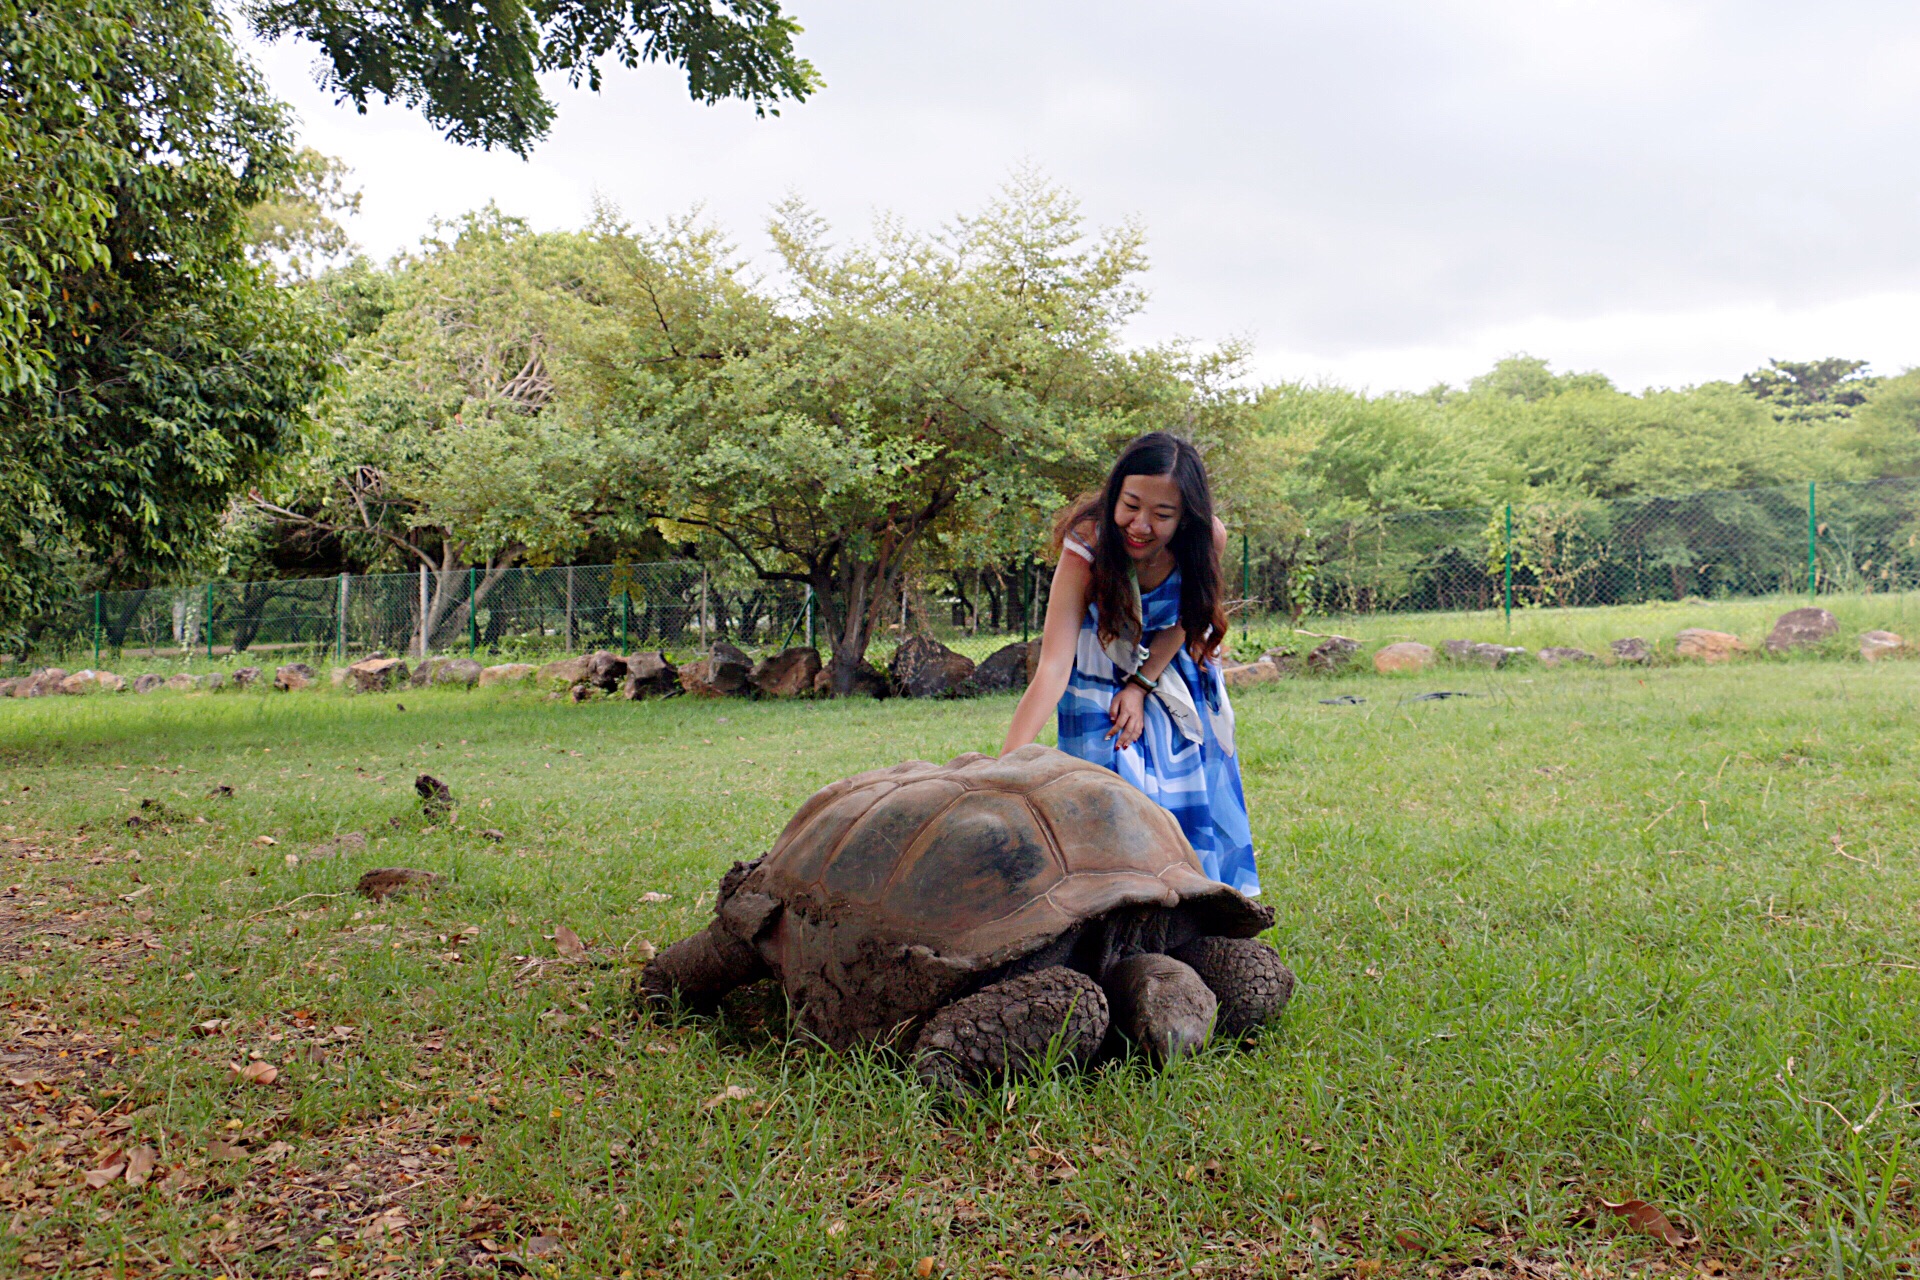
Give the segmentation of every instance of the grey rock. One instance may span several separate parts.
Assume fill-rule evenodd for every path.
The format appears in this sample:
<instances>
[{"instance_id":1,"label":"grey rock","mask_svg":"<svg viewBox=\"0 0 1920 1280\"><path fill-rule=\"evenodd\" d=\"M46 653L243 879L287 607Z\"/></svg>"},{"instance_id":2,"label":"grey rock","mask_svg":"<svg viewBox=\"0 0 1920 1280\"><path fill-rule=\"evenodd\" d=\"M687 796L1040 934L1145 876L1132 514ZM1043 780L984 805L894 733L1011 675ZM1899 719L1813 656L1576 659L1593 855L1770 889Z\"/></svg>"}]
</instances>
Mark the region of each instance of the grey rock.
<instances>
[{"instance_id":1,"label":"grey rock","mask_svg":"<svg viewBox=\"0 0 1920 1280\"><path fill-rule=\"evenodd\" d=\"M314 668L302 661L277 666L272 685L277 689L283 691L293 691L310 687L317 681L318 675Z\"/></svg>"},{"instance_id":2,"label":"grey rock","mask_svg":"<svg viewBox=\"0 0 1920 1280\"><path fill-rule=\"evenodd\" d=\"M1549 646L1541 649L1536 656L1544 665L1552 667L1564 664L1587 663L1595 661L1594 655L1578 647Z\"/></svg>"},{"instance_id":3,"label":"grey rock","mask_svg":"<svg viewBox=\"0 0 1920 1280\"><path fill-rule=\"evenodd\" d=\"M1653 653L1651 644L1642 637L1630 637L1611 641L1609 647L1616 662L1639 664L1651 663Z\"/></svg>"},{"instance_id":4,"label":"grey rock","mask_svg":"<svg viewBox=\"0 0 1920 1280\"><path fill-rule=\"evenodd\" d=\"M538 670L534 664L524 663L508 663L485 667L479 677L479 684L483 687L521 683L534 678Z\"/></svg>"},{"instance_id":5,"label":"grey rock","mask_svg":"<svg viewBox=\"0 0 1920 1280\"><path fill-rule=\"evenodd\" d=\"M432 685L454 685L471 687L479 682L483 671L481 664L470 658L448 657L430 657L421 662L410 678L410 683L417 688Z\"/></svg>"},{"instance_id":6,"label":"grey rock","mask_svg":"<svg viewBox=\"0 0 1920 1280\"><path fill-rule=\"evenodd\" d=\"M232 675L232 682L236 688L246 688L257 682L263 673L261 668L254 666L248 666L236 670Z\"/></svg>"},{"instance_id":7,"label":"grey rock","mask_svg":"<svg viewBox=\"0 0 1920 1280\"><path fill-rule=\"evenodd\" d=\"M589 655L586 660L586 682L602 691L610 693L618 689L628 674L628 659L622 656L603 650Z\"/></svg>"},{"instance_id":8,"label":"grey rock","mask_svg":"<svg viewBox=\"0 0 1920 1280\"><path fill-rule=\"evenodd\" d=\"M163 686L166 682L160 675L153 673L144 673L136 677L132 685L132 691L138 694L145 694Z\"/></svg>"},{"instance_id":9,"label":"grey rock","mask_svg":"<svg viewBox=\"0 0 1920 1280\"><path fill-rule=\"evenodd\" d=\"M894 684L903 695L917 698L958 696L976 669L973 661L928 636L909 636L898 646L890 662L889 671Z\"/></svg>"},{"instance_id":10,"label":"grey rock","mask_svg":"<svg viewBox=\"0 0 1920 1280\"><path fill-rule=\"evenodd\" d=\"M371 657L349 665L345 670L344 686L350 694L383 691L404 683L408 680L409 674L406 664L401 660L382 657Z\"/></svg>"},{"instance_id":11,"label":"grey rock","mask_svg":"<svg viewBox=\"0 0 1920 1280\"><path fill-rule=\"evenodd\" d=\"M1524 648L1461 640L1443 641L1442 649L1451 661L1465 663L1472 663L1498 669L1517 657L1525 657L1527 652Z\"/></svg>"},{"instance_id":12,"label":"grey rock","mask_svg":"<svg viewBox=\"0 0 1920 1280\"><path fill-rule=\"evenodd\" d=\"M1802 607L1788 612L1778 618L1765 643L1767 650L1776 653L1784 653L1794 649L1817 643L1838 634L1839 626L1836 618L1829 612L1819 607Z\"/></svg>"},{"instance_id":13,"label":"grey rock","mask_svg":"<svg viewBox=\"0 0 1920 1280\"><path fill-rule=\"evenodd\" d=\"M640 700L649 696L669 696L681 692L677 669L660 651L632 654L627 659L627 675L621 687L622 695L629 700Z\"/></svg>"},{"instance_id":14,"label":"grey rock","mask_svg":"<svg viewBox=\"0 0 1920 1280\"><path fill-rule=\"evenodd\" d=\"M1284 673L1272 662L1263 658L1252 663L1223 665L1221 672L1222 681L1229 688L1244 688L1280 680Z\"/></svg>"},{"instance_id":15,"label":"grey rock","mask_svg":"<svg viewBox=\"0 0 1920 1280\"><path fill-rule=\"evenodd\" d=\"M855 670L849 695L864 695L879 699L888 698L894 691L886 675L866 660L862 658ZM816 695L833 696L833 671L829 668L824 668L815 679L814 687Z\"/></svg>"},{"instance_id":16,"label":"grey rock","mask_svg":"<svg viewBox=\"0 0 1920 1280\"><path fill-rule=\"evenodd\" d=\"M1867 661L1875 661L1898 654L1904 646L1904 641L1898 634L1884 630L1872 630L1862 634L1859 639L1859 649L1862 658Z\"/></svg>"},{"instance_id":17,"label":"grey rock","mask_svg":"<svg viewBox=\"0 0 1920 1280\"><path fill-rule=\"evenodd\" d=\"M1037 655L1039 641L1009 644L997 650L978 665L972 676L972 684L975 690L984 693L1002 692L1023 688L1030 682L1029 657Z\"/></svg>"},{"instance_id":18,"label":"grey rock","mask_svg":"<svg viewBox=\"0 0 1920 1280\"><path fill-rule=\"evenodd\" d=\"M751 675L752 686L763 696L778 697L812 696L815 677L821 672L819 653L814 648L801 646L787 649L763 660L755 666Z\"/></svg>"},{"instance_id":19,"label":"grey rock","mask_svg":"<svg viewBox=\"0 0 1920 1280\"><path fill-rule=\"evenodd\" d=\"M1310 671L1321 673L1336 671L1354 660L1360 646L1359 640L1342 636L1332 636L1324 640L1307 655L1307 666Z\"/></svg>"},{"instance_id":20,"label":"grey rock","mask_svg":"<svg viewBox=\"0 0 1920 1280\"><path fill-rule=\"evenodd\" d=\"M701 696L746 696L752 693L752 660L740 649L724 641L715 643L706 656L679 669L679 682L686 692Z\"/></svg>"}]
</instances>

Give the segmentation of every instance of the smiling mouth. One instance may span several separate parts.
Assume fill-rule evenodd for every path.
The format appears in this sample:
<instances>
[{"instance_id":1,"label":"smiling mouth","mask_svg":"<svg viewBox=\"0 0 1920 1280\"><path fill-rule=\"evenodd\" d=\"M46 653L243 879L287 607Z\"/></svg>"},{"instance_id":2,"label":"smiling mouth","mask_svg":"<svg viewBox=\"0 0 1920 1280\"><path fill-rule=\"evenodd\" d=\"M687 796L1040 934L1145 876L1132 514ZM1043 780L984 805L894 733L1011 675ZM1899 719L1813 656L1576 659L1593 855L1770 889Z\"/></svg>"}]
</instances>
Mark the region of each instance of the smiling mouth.
<instances>
[{"instance_id":1,"label":"smiling mouth","mask_svg":"<svg viewBox=\"0 0 1920 1280\"><path fill-rule=\"evenodd\" d=\"M1154 544L1155 539L1150 538L1142 540L1136 539L1130 535L1126 535L1125 540L1128 546L1136 548L1144 548Z\"/></svg>"}]
</instances>

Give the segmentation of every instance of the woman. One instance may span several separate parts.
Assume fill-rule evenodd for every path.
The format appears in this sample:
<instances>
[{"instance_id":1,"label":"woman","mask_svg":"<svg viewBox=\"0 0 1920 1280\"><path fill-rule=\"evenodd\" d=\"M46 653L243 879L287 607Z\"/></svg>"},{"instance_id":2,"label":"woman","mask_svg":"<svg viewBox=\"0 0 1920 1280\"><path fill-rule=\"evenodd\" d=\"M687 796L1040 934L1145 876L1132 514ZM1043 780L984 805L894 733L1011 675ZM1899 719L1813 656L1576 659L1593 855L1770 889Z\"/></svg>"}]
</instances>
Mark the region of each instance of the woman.
<instances>
[{"instance_id":1,"label":"woman","mask_svg":"<svg viewBox=\"0 0 1920 1280\"><path fill-rule=\"evenodd\" d=\"M1049 709L1057 705L1060 750L1112 769L1175 816L1209 875L1250 895L1259 893L1249 822L1235 750L1232 709L1215 659L1228 625L1220 600L1220 559L1227 533L1215 516L1204 464L1191 444L1161 431L1133 440L1113 466L1103 491L1071 507L1056 525L1055 544L1059 550L1037 670L1013 717L1002 753L1035 741Z\"/></svg>"}]
</instances>

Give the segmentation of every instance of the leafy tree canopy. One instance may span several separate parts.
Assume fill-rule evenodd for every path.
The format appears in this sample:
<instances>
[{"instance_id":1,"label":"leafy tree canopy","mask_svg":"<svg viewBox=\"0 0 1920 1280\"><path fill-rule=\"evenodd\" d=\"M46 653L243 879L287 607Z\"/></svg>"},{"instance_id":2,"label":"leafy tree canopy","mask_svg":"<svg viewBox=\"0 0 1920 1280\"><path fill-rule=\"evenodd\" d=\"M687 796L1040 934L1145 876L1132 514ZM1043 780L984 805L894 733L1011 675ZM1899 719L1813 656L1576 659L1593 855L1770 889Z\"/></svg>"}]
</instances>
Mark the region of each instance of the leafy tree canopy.
<instances>
[{"instance_id":1,"label":"leafy tree canopy","mask_svg":"<svg viewBox=\"0 0 1920 1280\"><path fill-rule=\"evenodd\" d=\"M285 114L234 52L220 17L202 4L152 5L135 0L49 5L0 0L0 259L7 269L0 293L0 411L8 446L0 462L0 630L16 629L84 563L103 581L149 580L185 570L206 544L233 494L258 475L296 434L305 406L323 377L327 340L319 315L246 261L247 210L284 183L294 161Z\"/></svg>"},{"instance_id":2,"label":"leafy tree canopy","mask_svg":"<svg viewBox=\"0 0 1920 1280\"><path fill-rule=\"evenodd\" d=\"M1854 409L1865 402L1877 380L1862 374L1867 361L1833 358L1810 361L1770 360L1767 367L1744 376L1740 385L1749 394L1767 404L1777 418L1788 421L1813 422L1849 417Z\"/></svg>"},{"instance_id":3,"label":"leafy tree canopy","mask_svg":"<svg viewBox=\"0 0 1920 1280\"><path fill-rule=\"evenodd\" d=\"M482 5L463 0L252 0L244 10L263 38L295 36L318 43L324 56L322 83L364 111L370 98L397 101L417 110L456 143L525 153L548 132L556 111L537 79L542 73L563 72L571 85L599 89L603 59L633 69L643 62L662 62L685 70L690 94L697 101L746 100L761 114L777 114L781 100L803 101L822 84L817 71L792 48L800 29L775 0L492 0Z\"/></svg>"}]
</instances>

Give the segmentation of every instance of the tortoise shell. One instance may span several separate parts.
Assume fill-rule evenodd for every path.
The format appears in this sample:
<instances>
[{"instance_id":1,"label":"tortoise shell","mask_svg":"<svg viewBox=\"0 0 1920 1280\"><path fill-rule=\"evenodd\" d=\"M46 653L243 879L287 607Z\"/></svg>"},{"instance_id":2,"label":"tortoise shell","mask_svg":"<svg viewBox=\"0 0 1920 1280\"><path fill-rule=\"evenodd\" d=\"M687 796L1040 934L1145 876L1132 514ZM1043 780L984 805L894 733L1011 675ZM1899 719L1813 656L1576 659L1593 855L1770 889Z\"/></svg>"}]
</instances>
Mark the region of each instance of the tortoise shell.
<instances>
[{"instance_id":1,"label":"tortoise shell","mask_svg":"<svg viewBox=\"0 0 1920 1280\"><path fill-rule=\"evenodd\" d=\"M829 784L802 805L764 858L727 879L718 907L723 924L758 950L802 1006L803 1019L831 1043L870 1037L881 1023L928 1014L972 976L1006 966L1045 947L1074 926L1111 912L1134 908L1182 909L1201 933L1250 937L1271 922L1271 912L1207 875L1172 815L1109 769L1033 744L998 758L969 753L942 765L915 761Z\"/></svg>"}]
</instances>

